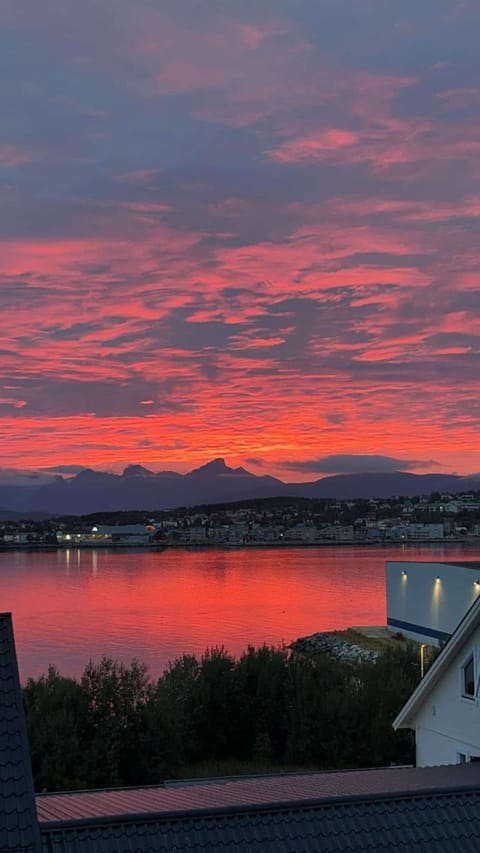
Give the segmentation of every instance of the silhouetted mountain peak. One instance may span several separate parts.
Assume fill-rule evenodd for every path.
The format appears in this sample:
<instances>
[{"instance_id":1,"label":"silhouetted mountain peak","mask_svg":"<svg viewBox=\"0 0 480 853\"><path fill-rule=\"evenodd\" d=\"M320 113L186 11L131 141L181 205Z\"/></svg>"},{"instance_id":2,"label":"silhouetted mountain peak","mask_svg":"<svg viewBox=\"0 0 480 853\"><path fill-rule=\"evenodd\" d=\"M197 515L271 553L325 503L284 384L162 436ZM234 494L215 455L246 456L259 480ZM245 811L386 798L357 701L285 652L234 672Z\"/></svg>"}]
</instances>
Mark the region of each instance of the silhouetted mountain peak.
<instances>
[{"instance_id":1,"label":"silhouetted mountain peak","mask_svg":"<svg viewBox=\"0 0 480 853\"><path fill-rule=\"evenodd\" d=\"M131 478L137 477L148 478L155 476L153 472L139 464L134 464L126 467L123 472L122 477L126 479Z\"/></svg>"},{"instance_id":2,"label":"silhouetted mountain peak","mask_svg":"<svg viewBox=\"0 0 480 853\"><path fill-rule=\"evenodd\" d=\"M33 484L23 485L0 484L0 506L13 511L39 510L55 514L84 514L95 511L135 510L141 505L153 510L195 505L201 503L220 503L256 498L273 498L281 496L346 500L361 498L388 498L401 495L411 497L436 491L452 493L480 489L479 480L451 475L433 474L421 475L405 472L350 474L336 475L305 483L285 483L267 475L258 476L241 467L233 468L227 466L223 458L216 458L185 475L174 472L152 472L140 465L128 465L121 475L86 468L70 479L56 479L44 485Z\"/></svg>"},{"instance_id":3,"label":"silhouetted mountain peak","mask_svg":"<svg viewBox=\"0 0 480 853\"><path fill-rule=\"evenodd\" d=\"M104 472L98 471L88 468L86 468L67 481L63 479L63 483L76 486L81 485L86 485L90 483L95 483L104 482L112 479L116 480L120 479L119 476L110 472Z\"/></svg>"},{"instance_id":4,"label":"silhouetted mountain peak","mask_svg":"<svg viewBox=\"0 0 480 853\"><path fill-rule=\"evenodd\" d=\"M217 458L191 471L189 475L208 475L215 476L227 473L231 473L233 470L226 465L224 458Z\"/></svg>"},{"instance_id":5,"label":"silhouetted mountain peak","mask_svg":"<svg viewBox=\"0 0 480 853\"><path fill-rule=\"evenodd\" d=\"M79 481L87 481L96 478L100 472L95 471L90 468L85 468L73 477L72 480Z\"/></svg>"}]
</instances>

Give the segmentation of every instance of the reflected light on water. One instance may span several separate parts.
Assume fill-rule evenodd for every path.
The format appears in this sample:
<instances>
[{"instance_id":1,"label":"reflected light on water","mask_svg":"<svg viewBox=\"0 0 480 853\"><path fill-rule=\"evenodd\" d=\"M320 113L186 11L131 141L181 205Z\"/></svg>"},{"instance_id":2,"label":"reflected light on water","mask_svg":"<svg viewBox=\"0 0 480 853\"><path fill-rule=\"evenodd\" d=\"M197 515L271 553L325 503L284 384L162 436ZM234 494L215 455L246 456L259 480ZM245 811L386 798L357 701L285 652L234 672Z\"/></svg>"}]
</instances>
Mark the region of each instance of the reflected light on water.
<instances>
[{"instance_id":1,"label":"reflected light on water","mask_svg":"<svg viewBox=\"0 0 480 853\"><path fill-rule=\"evenodd\" d=\"M289 548L188 551L183 550L149 551L68 550L45 553L0 553L0 590L1 610L12 610L22 679L45 672L51 662L65 675L80 675L89 659L106 655L129 662L134 657L146 662L152 675L159 676L169 661L184 653L201 654L208 646L223 645L230 653L238 655L250 644L288 644L301 635L350 626L385 623L385 592L384 567L386 559L479 559L478 551L421 547L415 548L357 548L344 546L336 548Z\"/></svg>"}]
</instances>

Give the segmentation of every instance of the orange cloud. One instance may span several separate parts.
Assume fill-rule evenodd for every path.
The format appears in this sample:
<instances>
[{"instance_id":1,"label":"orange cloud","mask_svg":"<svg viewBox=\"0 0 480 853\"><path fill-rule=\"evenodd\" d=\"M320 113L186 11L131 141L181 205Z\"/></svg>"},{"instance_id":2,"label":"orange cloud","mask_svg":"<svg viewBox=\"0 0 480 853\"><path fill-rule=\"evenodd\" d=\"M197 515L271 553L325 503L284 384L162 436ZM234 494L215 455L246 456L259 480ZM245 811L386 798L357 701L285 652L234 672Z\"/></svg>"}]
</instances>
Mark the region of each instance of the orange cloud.
<instances>
[{"instance_id":1,"label":"orange cloud","mask_svg":"<svg viewBox=\"0 0 480 853\"><path fill-rule=\"evenodd\" d=\"M5 85L4 142L0 149L2 220L0 248L0 309L3 321L0 360L1 462L27 467L73 461L96 466L153 459L189 468L219 454L240 464L250 457L276 467L279 459L312 458L314 453L373 453L413 459L434 457L459 470L478 469L478 247L480 126L477 115L476 74L457 63L452 38L438 46L441 63L430 55L432 41L440 37L437 18L429 15L428 34L420 9L408 11L406 23L390 29L351 2L351 34L316 3L223 5L195 14L196 4L113 3L77 5L54 1L42 15L8 0L1 13L12 43L12 79L19 80L13 112ZM39 78L32 83L22 46L35 38ZM386 57L381 33L390 46Z\"/></svg>"}]
</instances>

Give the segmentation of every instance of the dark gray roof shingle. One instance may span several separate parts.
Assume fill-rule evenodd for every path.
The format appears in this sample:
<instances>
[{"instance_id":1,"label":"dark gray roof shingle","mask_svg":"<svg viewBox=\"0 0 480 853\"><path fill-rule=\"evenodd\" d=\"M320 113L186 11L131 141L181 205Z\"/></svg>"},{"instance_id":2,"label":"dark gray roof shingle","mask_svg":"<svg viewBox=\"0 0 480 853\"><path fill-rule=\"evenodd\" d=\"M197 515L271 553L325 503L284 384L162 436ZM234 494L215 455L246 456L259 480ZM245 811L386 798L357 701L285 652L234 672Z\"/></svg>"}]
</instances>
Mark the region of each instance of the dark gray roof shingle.
<instances>
[{"instance_id":1,"label":"dark gray roof shingle","mask_svg":"<svg viewBox=\"0 0 480 853\"><path fill-rule=\"evenodd\" d=\"M102 822L80 822L43 828L44 853L128 853L216 853L314 853L347 853L353 851L368 853L459 853L478 853L480 832L480 790L453 793L420 793L363 799L328 800L279 806L256 806L206 812L152 815L130 820L126 817Z\"/></svg>"},{"instance_id":2,"label":"dark gray roof shingle","mask_svg":"<svg viewBox=\"0 0 480 853\"><path fill-rule=\"evenodd\" d=\"M35 804L30 759L15 648L11 614L7 613L0 613L0 850L4 853L37 853L41 848L41 844Z\"/></svg>"},{"instance_id":3,"label":"dark gray roof shingle","mask_svg":"<svg viewBox=\"0 0 480 853\"><path fill-rule=\"evenodd\" d=\"M227 779L198 780L194 782L176 782L154 787L75 792L60 794L41 794L36 797L38 818L41 824L48 821L80 819L150 813L189 811L213 808L286 803L316 799L351 796L366 796L441 789L450 790L454 787L480 785L480 762L463 765L416 768L382 768L359 771L327 772Z\"/></svg>"}]
</instances>

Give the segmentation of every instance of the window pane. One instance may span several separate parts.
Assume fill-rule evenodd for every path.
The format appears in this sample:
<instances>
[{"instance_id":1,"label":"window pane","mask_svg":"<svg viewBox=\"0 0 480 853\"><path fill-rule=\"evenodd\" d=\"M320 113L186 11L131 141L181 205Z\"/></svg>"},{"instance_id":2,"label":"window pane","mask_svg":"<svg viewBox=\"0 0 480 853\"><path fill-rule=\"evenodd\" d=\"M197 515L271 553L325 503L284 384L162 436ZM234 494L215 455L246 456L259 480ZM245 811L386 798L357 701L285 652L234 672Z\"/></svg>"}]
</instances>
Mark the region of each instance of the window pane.
<instances>
[{"instance_id":1,"label":"window pane","mask_svg":"<svg viewBox=\"0 0 480 853\"><path fill-rule=\"evenodd\" d=\"M463 674L464 682L463 686L464 690L464 695L469 696L474 696L474 672L473 655L465 665L463 669Z\"/></svg>"}]
</instances>

